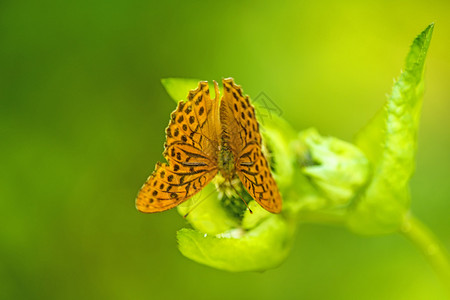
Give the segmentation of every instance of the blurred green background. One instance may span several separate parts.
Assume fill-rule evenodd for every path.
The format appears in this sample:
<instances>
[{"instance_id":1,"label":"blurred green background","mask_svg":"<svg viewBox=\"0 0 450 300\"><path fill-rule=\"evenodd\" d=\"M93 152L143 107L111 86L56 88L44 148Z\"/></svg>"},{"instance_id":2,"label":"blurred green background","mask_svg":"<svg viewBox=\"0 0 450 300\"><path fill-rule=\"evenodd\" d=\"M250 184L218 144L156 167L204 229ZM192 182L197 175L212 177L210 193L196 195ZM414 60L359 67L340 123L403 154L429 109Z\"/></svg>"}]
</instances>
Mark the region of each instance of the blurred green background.
<instances>
[{"instance_id":1,"label":"blurred green background","mask_svg":"<svg viewBox=\"0 0 450 300\"><path fill-rule=\"evenodd\" d=\"M262 273L226 273L197 264L183 257L177 250L175 232L186 223L175 211L151 215L139 214L134 207L136 193L162 155L165 128L174 105L159 82L162 77L191 77L211 80L231 76L253 97L263 90L283 111L283 115L298 131L314 125L324 134L350 140L381 106L401 68L411 42L433 20L436 25L426 65L426 88L419 142L416 174L412 181L413 211L450 247L450 139L448 117L450 110L450 1L278 1L270 2L228 1L224 2L184 1L0 1L0 298L7 299L280 299L443 299L444 291L436 275L417 249L402 236L362 237L338 228L310 225L300 227L292 253L282 267Z\"/></svg>"}]
</instances>

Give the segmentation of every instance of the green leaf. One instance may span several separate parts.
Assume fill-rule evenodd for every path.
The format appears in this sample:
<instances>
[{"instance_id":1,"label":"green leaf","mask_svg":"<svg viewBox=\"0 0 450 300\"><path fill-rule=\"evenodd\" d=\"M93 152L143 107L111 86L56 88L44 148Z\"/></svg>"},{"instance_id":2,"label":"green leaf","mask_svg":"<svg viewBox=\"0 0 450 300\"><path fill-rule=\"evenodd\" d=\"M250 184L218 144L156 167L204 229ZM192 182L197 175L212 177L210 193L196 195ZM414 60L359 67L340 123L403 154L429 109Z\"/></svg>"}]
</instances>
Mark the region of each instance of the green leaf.
<instances>
[{"instance_id":1,"label":"green leaf","mask_svg":"<svg viewBox=\"0 0 450 300\"><path fill-rule=\"evenodd\" d=\"M414 41L406 60L405 69L395 83L383 111L379 112L376 116L357 136L355 142L363 151L369 159L372 165L372 181L350 215L349 222L349 227L358 233L372 234L389 233L397 230L409 208L409 189L408 184L414 170L414 164L417 140L417 132L423 95L423 72L425 59L432 35L434 25L430 24Z\"/></svg>"},{"instance_id":2,"label":"green leaf","mask_svg":"<svg viewBox=\"0 0 450 300\"><path fill-rule=\"evenodd\" d=\"M267 218L271 216L271 213L270 213L260 206L256 201L253 200L248 203L248 206L252 212L251 214L249 210L245 210L244 216L242 220L242 227L247 230L249 230L255 227L256 227Z\"/></svg>"},{"instance_id":3,"label":"green leaf","mask_svg":"<svg viewBox=\"0 0 450 300\"><path fill-rule=\"evenodd\" d=\"M187 201L181 204L177 208L178 212L183 216L190 212L186 218L193 227L201 232L209 234L217 234L225 232L237 227L239 224L238 220L232 217L223 207L220 202L221 201L218 197L218 193L214 184L210 183L199 193Z\"/></svg>"},{"instance_id":4,"label":"green leaf","mask_svg":"<svg viewBox=\"0 0 450 300\"><path fill-rule=\"evenodd\" d=\"M215 268L234 272L251 271L262 271L279 266L286 258L291 248L294 226L287 223L283 217L279 215L272 215L258 226L247 232L242 229L237 229L221 235L209 235L190 229L185 228L178 231L177 236L180 251L185 256L199 263Z\"/></svg>"}]
</instances>

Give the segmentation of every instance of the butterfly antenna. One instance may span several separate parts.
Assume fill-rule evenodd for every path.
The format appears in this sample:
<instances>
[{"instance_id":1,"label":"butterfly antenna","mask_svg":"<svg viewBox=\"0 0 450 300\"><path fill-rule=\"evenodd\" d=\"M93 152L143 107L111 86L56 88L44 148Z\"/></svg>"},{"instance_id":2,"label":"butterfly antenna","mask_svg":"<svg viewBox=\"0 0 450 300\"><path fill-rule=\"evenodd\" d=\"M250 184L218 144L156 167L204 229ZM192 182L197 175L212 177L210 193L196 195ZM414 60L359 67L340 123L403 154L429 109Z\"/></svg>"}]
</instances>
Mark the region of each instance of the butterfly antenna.
<instances>
[{"instance_id":1,"label":"butterfly antenna","mask_svg":"<svg viewBox=\"0 0 450 300\"><path fill-rule=\"evenodd\" d=\"M253 214L253 212L249 207L247 203L236 189L232 184L230 179L230 181L229 181L231 188L232 186L232 188L239 196L244 203L251 214Z\"/></svg>"}]
</instances>

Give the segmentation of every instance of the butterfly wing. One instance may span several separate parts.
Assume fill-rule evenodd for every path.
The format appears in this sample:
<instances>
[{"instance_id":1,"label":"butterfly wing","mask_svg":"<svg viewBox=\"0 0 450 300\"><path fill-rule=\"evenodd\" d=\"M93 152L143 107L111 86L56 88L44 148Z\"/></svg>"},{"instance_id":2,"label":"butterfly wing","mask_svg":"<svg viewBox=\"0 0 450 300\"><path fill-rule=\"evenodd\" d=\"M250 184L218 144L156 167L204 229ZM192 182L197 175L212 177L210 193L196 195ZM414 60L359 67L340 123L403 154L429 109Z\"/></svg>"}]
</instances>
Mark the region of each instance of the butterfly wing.
<instances>
[{"instance_id":1,"label":"butterfly wing","mask_svg":"<svg viewBox=\"0 0 450 300\"><path fill-rule=\"evenodd\" d=\"M223 137L226 138L235 158L235 169L243 185L251 196L265 209L273 213L278 213L281 211L282 203L278 187L271 173L267 160L261 150L261 136L259 130L259 125L255 116L255 111L249 100L249 96L244 96L241 88L235 84L232 78L223 79L224 93L220 106L220 119L222 127Z\"/></svg>"},{"instance_id":2,"label":"butterfly wing","mask_svg":"<svg viewBox=\"0 0 450 300\"><path fill-rule=\"evenodd\" d=\"M212 100L209 95L209 90L207 82L200 82L198 88L189 92L188 101L180 101L176 109L171 115L171 119L166 131L166 137L165 150L163 154L168 163L157 163L154 171L139 191L136 201L136 206L139 211L149 213L164 211L174 207L187 200L198 192L215 177L218 169L217 156L218 139L217 135L218 113L218 103L216 91L216 99Z\"/></svg>"}]
</instances>

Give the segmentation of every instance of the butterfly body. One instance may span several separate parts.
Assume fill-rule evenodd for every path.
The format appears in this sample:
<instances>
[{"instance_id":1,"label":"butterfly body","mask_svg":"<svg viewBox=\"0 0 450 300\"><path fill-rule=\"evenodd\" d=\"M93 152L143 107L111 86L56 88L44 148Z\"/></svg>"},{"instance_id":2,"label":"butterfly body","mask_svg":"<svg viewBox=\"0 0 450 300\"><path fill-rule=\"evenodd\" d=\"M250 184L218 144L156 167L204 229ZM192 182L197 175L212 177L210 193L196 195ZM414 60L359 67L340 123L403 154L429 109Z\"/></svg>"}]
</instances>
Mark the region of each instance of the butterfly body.
<instances>
[{"instance_id":1,"label":"butterfly body","mask_svg":"<svg viewBox=\"0 0 450 300\"><path fill-rule=\"evenodd\" d=\"M254 108L250 103L248 96L244 96L241 88L234 83L233 79L223 79L224 95L220 100L218 85L214 82L216 98L210 99L208 82L200 82L197 89L190 91L187 102L180 101L177 108L171 115L171 119L166 131L166 139L164 155L169 164L157 164L153 173L141 189L136 200L136 207L143 212L158 212L172 208L185 201L197 193L219 173L230 185L237 176L246 190L262 207L271 212L276 213L281 212L281 197L277 186L272 176L268 162L261 150L262 143Z\"/></svg>"},{"instance_id":2,"label":"butterfly body","mask_svg":"<svg viewBox=\"0 0 450 300\"><path fill-rule=\"evenodd\" d=\"M235 169L235 162L234 157L232 152L227 145L228 144L225 144L220 147L218 158L218 161L219 171L224 179L228 181L230 181L236 176Z\"/></svg>"}]
</instances>

